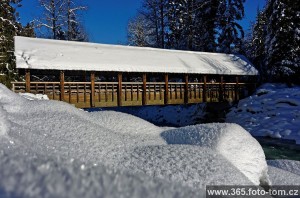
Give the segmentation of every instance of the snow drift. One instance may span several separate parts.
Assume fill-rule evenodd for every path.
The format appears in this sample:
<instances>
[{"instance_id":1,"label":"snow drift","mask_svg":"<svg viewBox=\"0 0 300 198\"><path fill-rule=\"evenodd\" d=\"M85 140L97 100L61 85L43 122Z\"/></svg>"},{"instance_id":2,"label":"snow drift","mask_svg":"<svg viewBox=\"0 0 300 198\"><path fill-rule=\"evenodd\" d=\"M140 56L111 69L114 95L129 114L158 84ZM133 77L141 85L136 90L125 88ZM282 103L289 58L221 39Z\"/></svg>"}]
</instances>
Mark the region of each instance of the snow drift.
<instances>
[{"instance_id":1,"label":"snow drift","mask_svg":"<svg viewBox=\"0 0 300 198\"><path fill-rule=\"evenodd\" d=\"M77 109L70 105L59 101L37 100L28 100L10 91L4 86L0 84L0 121L1 125L0 146L0 177L9 179L0 181L0 195L12 197L24 194L33 197L56 197L58 191L62 196L81 197L117 196L132 197L191 197L191 194L200 197L204 194L204 187L209 184L242 184L247 185L267 182L264 156L261 148L249 134L237 125L221 124L201 125L176 129L158 127L143 120L127 114L114 112L98 112L90 113ZM111 191L115 186L116 192ZM175 145L178 143L186 145Z\"/></svg>"},{"instance_id":2,"label":"snow drift","mask_svg":"<svg viewBox=\"0 0 300 198\"><path fill-rule=\"evenodd\" d=\"M254 136L267 136L275 138L280 138L292 140L295 140L297 144L300 144L300 86L287 87L285 84L264 84L258 89L254 95L240 101L237 107L232 109L232 111L228 113L226 121L229 122L236 123L242 126Z\"/></svg>"},{"instance_id":3,"label":"snow drift","mask_svg":"<svg viewBox=\"0 0 300 198\"><path fill-rule=\"evenodd\" d=\"M191 126L173 130L163 132L162 135L166 140L170 144L183 144L196 145L210 148L213 150L218 152L250 179L250 181L257 185L262 184L268 184L267 166L264 153L259 143L246 131L241 127L235 124L204 124L202 125Z\"/></svg>"}]
</instances>

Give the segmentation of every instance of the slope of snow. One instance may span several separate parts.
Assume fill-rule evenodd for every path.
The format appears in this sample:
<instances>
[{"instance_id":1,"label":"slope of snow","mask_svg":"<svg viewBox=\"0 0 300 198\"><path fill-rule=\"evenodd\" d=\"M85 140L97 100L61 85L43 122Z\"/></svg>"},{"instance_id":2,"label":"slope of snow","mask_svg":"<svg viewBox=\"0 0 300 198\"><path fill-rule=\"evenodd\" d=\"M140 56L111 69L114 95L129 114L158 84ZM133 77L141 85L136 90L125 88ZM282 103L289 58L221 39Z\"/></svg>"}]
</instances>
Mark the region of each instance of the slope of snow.
<instances>
[{"instance_id":1,"label":"slope of snow","mask_svg":"<svg viewBox=\"0 0 300 198\"><path fill-rule=\"evenodd\" d=\"M15 53L17 64L17 68L30 69L78 70L89 71L144 72L167 73L180 73L184 74L188 73L201 74L219 74L242 75L257 75L258 73L251 63L243 56L227 54L196 52L172 50L165 50L152 48L132 47L126 46L108 45L88 43L64 41L19 37L15 37Z\"/></svg>"},{"instance_id":2,"label":"slope of snow","mask_svg":"<svg viewBox=\"0 0 300 198\"><path fill-rule=\"evenodd\" d=\"M172 130L163 132L162 135L166 140L170 144L185 144L202 146L210 148L215 151L216 151L222 155L232 164L240 171L250 179L250 181L257 185L261 183L264 184L269 183L268 179L267 170L267 166L264 153L259 143L246 131L241 127L235 124L203 124L201 125L191 126Z\"/></svg>"},{"instance_id":3,"label":"slope of snow","mask_svg":"<svg viewBox=\"0 0 300 198\"><path fill-rule=\"evenodd\" d=\"M184 105L178 105L158 106L154 106L132 107L116 107L106 108L103 110L110 110L127 113L141 118L157 125L162 126L172 126L179 127L183 126L194 125L204 119L205 114L205 104L201 103L202 104ZM99 108L88 110L91 111L100 111Z\"/></svg>"},{"instance_id":4,"label":"slope of snow","mask_svg":"<svg viewBox=\"0 0 300 198\"><path fill-rule=\"evenodd\" d=\"M291 185L295 186L296 185L300 185L300 176L285 170L271 166L268 166L268 171L270 180L273 186L274 185Z\"/></svg>"},{"instance_id":5,"label":"slope of snow","mask_svg":"<svg viewBox=\"0 0 300 198\"><path fill-rule=\"evenodd\" d=\"M269 166L271 166L282 169L286 171L288 171L295 174L299 175L300 178L300 163L299 161L289 160L268 160L267 162Z\"/></svg>"},{"instance_id":6,"label":"slope of snow","mask_svg":"<svg viewBox=\"0 0 300 198\"><path fill-rule=\"evenodd\" d=\"M8 197L27 195L33 197L57 197L58 193L63 197L100 197L105 196L120 197L192 197L191 194L196 192L195 196L200 197L204 194L205 184L259 184L259 180L267 180L267 176L263 175L265 168L264 156L261 148L251 136L241 128L236 125L219 124L201 125L191 128L174 129L170 128L160 128L143 120L123 113L111 112L99 112L89 113L75 108L71 105L59 101L39 100L28 100L10 91L4 86L0 84L0 121L1 125L0 144L0 178L7 178L0 181L0 193ZM169 135L176 140L186 132L192 139L194 134L198 134L205 139L197 140L197 144L187 141L183 137L183 145L167 145L177 143L170 140ZM253 171L253 161L257 162L256 171ZM252 156L255 151L257 156ZM115 187L116 191L112 192Z\"/></svg>"},{"instance_id":7,"label":"slope of snow","mask_svg":"<svg viewBox=\"0 0 300 198\"><path fill-rule=\"evenodd\" d=\"M254 136L269 136L275 138L281 138L285 139L296 140L297 144L300 144L300 86L295 86L290 88L281 84L265 84L259 88L254 95L240 101L237 108L232 109L232 111L228 113L226 121L236 123L242 126Z\"/></svg>"},{"instance_id":8,"label":"slope of snow","mask_svg":"<svg viewBox=\"0 0 300 198\"><path fill-rule=\"evenodd\" d=\"M40 94L24 93L19 93L21 96L29 100L49 100L48 96L46 95Z\"/></svg>"}]
</instances>

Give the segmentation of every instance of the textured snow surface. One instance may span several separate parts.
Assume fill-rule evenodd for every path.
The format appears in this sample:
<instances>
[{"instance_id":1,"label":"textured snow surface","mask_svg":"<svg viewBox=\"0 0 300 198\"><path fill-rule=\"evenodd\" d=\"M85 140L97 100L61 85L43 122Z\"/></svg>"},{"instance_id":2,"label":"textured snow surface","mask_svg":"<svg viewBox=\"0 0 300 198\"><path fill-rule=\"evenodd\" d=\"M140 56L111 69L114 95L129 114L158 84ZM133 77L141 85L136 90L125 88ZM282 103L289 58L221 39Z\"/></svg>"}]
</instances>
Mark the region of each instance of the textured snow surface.
<instances>
[{"instance_id":1,"label":"textured snow surface","mask_svg":"<svg viewBox=\"0 0 300 198\"><path fill-rule=\"evenodd\" d=\"M259 88L254 95L240 101L237 108L234 108L229 114L228 112L226 121L236 123L242 126L254 136L267 136L275 138L281 138L285 139L296 140L297 144L300 144L300 86L295 86L290 88L282 84L265 84Z\"/></svg>"},{"instance_id":2,"label":"textured snow surface","mask_svg":"<svg viewBox=\"0 0 300 198\"><path fill-rule=\"evenodd\" d=\"M300 161L288 160L268 160L267 162L269 166L271 166L282 169L286 171L287 171L291 172L300 176Z\"/></svg>"},{"instance_id":3,"label":"textured snow surface","mask_svg":"<svg viewBox=\"0 0 300 198\"><path fill-rule=\"evenodd\" d=\"M206 125L199 125L186 127L163 132L162 135L166 140L170 144L183 144L198 145L203 147L207 147L219 153L224 156L227 160L248 177L253 183L257 185L261 183L268 183L267 166L264 153L259 143L246 131L241 127L235 124L208 124Z\"/></svg>"},{"instance_id":4,"label":"textured snow surface","mask_svg":"<svg viewBox=\"0 0 300 198\"><path fill-rule=\"evenodd\" d=\"M158 106L154 106L132 107L119 107L105 108L105 110L110 110L127 113L141 118L155 124L162 126L174 126L178 127L191 125L195 125L195 123L199 123L204 120L205 112L205 104L201 104L185 105L178 105ZM90 111L100 111L96 108Z\"/></svg>"},{"instance_id":5,"label":"textured snow surface","mask_svg":"<svg viewBox=\"0 0 300 198\"><path fill-rule=\"evenodd\" d=\"M271 180L272 185L300 185L300 176L285 170L271 166L268 166L268 171L270 182Z\"/></svg>"},{"instance_id":6,"label":"textured snow surface","mask_svg":"<svg viewBox=\"0 0 300 198\"><path fill-rule=\"evenodd\" d=\"M29 100L49 100L48 96L47 95L39 94L25 93L19 93L20 95Z\"/></svg>"},{"instance_id":7,"label":"textured snow surface","mask_svg":"<svg viewBox=\"0 0 300 198\"><path fill-rule=\"evenodd\" d=\"M6 197L78 197L202 197L206 184L257 184L261 181L266 183L268 178L265 174L266 164L262 149L252 137L242 128L234 124L210 124L176 129L170 128L160 128L141 119L127 114L108 111L88 113L63 102L44 100L29 100L8 90L5 86L0 84L0 121L1 125L0 144L0 178L6 178L0 180L0 195Z\"/></svg>"},{"instance_id":8,"label":"textured snow surface","mask_svg":"<svg viewBox=\"0 0 300 198\"><path fill-rule=\"evenodd\" d=\"M15 53L17 61L17 68L42 69L71 70L98 71L144 72L173 73L229 74L240 75L257 75L257 71L245 57L237 55L197 52L193 52L147 48L122 46L75 42L51 40L20 37L15 37Z\"/></svg>"}]
</instances>

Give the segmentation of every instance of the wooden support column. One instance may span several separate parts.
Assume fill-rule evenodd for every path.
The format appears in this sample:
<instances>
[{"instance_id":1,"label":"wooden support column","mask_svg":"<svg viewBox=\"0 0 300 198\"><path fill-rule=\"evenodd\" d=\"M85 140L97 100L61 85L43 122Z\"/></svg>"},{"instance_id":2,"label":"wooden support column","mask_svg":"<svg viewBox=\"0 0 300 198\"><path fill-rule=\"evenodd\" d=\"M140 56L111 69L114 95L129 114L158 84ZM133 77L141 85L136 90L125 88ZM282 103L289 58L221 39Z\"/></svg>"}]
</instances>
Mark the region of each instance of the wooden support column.
<instances>
[{"instance_id":1,"label":"wooden support column","mask_svg":"<svg viewBox=\"0 0 300 198\"><path fill-rule=\"evenodd\" d=\"M168 80L169 82L168 78L168 74L165 74L165 86L164 99L164 103L166 106L169 102L169 87Z\"/></svg>"},{"instance_id":2,"label":"wooden support column","mask_svg":"<svg viewBox=\"0 0 300 198\"><path fill-rule=\"evenodd\" d=\"M143 78L143 85L142 100L142 105L146 105L147 103L147 95L146 97L147 92L146 87L147 89L147 77L146 73L143 73L142 80Z\"/></svg>"},{"instance_id":3,"label":"wooden support column","mask_svg":"<svg viewBox=\"0 0 300 198\"><path fill-rule=\"evenodd\" d=\"M91 104L91 107L95 107L95 72L93 71L92 70L90 78L91 82L91 97L90 95L91 102L90 100Z\"/></svg>"},{"instance_id":4,"label":"wooden support column","mask_svg":"<svg viewBox=\"0 0 300 198\"><path fill-rule=\"evenodd\" d=\"M205 74L203 77L204 84L203 87L203 102L207 102L207 77Z\"/></svg>"},{"instance_id":5,"label":"wooden support column","mask_svg":"<svg viewBox=\"0 0 300 198\"><path fill-rule=\"evenodd\" d=\"M122 106L122 73L118 73L118 87L117 98L118 106Z\"/></svg>"},{"instance_id":6,"label":"wooden support column","mask_svg":"<svg viewBox=\"0 0 300 198\"><path fill-rule=\"evenodd\" d=\"M65 81L64 76L64 71L60 71L60 101L64 101L64 94L65 90L64 92L64 86L65 82L64 79Z\"/></svg>"},{"instance_id":7,"label":"wooden support column","mask_svg":"<svg viewBox=\"0 0 300 198\"><path fill-rule=\"evenodd\" d=\"M224 99L224 79L222 75L220 78L220 86L219 90L220 88L219 93L219 102L222 102Z\"/></svg>"},{"instance_id":8,"label":"wooden support column","mask_svg":"<svg viewBox=\"0 0 300 198\"><path fill-rule=\"evenodd\" d=\"M240 77L236 76L236 80L235 91L235 101L238 101L239 99L239 78Z\"/></svg>"},{"instance_id":9,"label":"wooden support column","mask_svg":"<svg viewBox=\"0 0 300 198\"><path fill-rule=\"evenodd\" d=\"M189 79L188 74L185 74L184 78L185 82L185 86L184 89L185 87L184 92L184 103L187 104L188 104L189 100L188 101L189 97L188 99L189 93L189 88L188 90L189 86L188 83Z\"/></svg>"},{"instance_id":10,"label":"wooden support column","mask_svg":"<svg viewBox=\"0 0 300 198\"><path fill-rule=\"evenodd\" d=\"M25 72L26 88L26 92L30 93L30 70L28 69L26 69Z\"/></svg>"}]
</instances>

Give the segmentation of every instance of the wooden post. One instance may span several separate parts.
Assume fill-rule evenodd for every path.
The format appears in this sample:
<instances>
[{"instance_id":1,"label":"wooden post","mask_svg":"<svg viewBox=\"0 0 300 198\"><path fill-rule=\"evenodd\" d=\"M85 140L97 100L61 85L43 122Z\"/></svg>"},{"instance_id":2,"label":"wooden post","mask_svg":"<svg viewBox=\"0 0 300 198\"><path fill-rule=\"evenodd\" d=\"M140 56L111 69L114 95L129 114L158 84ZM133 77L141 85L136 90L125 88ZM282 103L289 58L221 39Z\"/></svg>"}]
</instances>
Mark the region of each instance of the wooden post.
<instances>
[{"instance_id":1,"label":"wooden post","mask_svg":"<svg viewBox=\"0 0 300 198\"><path fill-rule=\"evenodd\" d=\"M91 107L95 107L95 72L93 71L92 70L90 79L91 81L91 102L90 100Z\"/></svg>"},{"instance_id":2,"label":"wooden post","mask_svg":"<svg viewBox=\"0 0 300 198\"><path fill-rule=\"evenodd\" d=\"M203 87L203 102L207 102L207 77L205 74L203 77L204 84Z\"/></svg>"},{"instance_id":3,"label":"wooden post","mask_svg":"<svg viewBox=\"0 0 300 198\"><path fill-rule=\"evenodd\" d=\"M65 93L64 88L64 71L60 71L60 101L64 101L64 91Z\"/></svg>"},{"instance_id":4,"label":"wooden post","mask_svg":"<svg viewBox=\"0 0 300 198\"><path fill-rule=\"evenodd\" d=\"M168 74L165 74L165 86L164 99L164 103L166 106L169 102L169 89L168 78Z\"/></svg>"},{"instance_id":5,"label":"wooden post","mask_svg":"<svg viewBox=\"0 0 300 198\"><path fill-rule=\"evenodd\" d=\"M235 101L238 101L239 99L239 78L240 77L236 76L236 80L235 93Z\"/></svg>"},{"instance_id":6,"label":"wooden post","mask_svg":"<svg viewBox=\"0 0 300 198\"><path fill-rule=\"evenodd\" d=\"M146 88L147 84L146 85L147 81L147 78L146 73L143 73L143 77L142 75L143 81L143 86L142 101L142 105L146 105L147 103L146 90L147 86Z\"/></svg>"},{"instance_id":7,"label":"wooden post","mask_svg":"<svg viewBox=\"0 0 300 198\"><path fill-rule=\"evenodd\" d=\"M117 96L118 106L122 106L122 73L118 73L118 89Z\"/></svg>"},{"instance_id":8,"label":"wooden post","mask_svg":"<svg viewBox=\"0 0 300 198\"><path fill-rule=\"evenodd\" d=\"M184 93L184 103L187 104L188 104L189 89L187 88L189 88L188 81L188 74L185 74L184 78L185 82Z\"/></svg>"},{"instance_id":9,"label":"wooden post","mask_svg":"<svg viewBox=\"0 0 300 198\"><path fill-rule=\"evenodd\" d=\"M26 92L30 93L30 70L28 69L26 69L25 72L26 88Z\"/></svg>"},{"instance_id":10,"label":"wooden post","mask_svg":"<svg viewBox=\"0 0 300 198\"><path fill-rule=\"evenodd\" d=\"M224 78L223 80L223 74L220 78L220 85L219 90L220 88L219 93L219 102L222 102L224 98L224 86L223 82Z\"/></svg>"}]
</instances>

